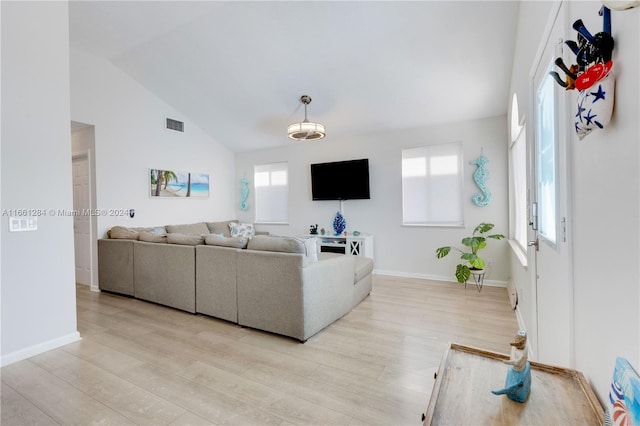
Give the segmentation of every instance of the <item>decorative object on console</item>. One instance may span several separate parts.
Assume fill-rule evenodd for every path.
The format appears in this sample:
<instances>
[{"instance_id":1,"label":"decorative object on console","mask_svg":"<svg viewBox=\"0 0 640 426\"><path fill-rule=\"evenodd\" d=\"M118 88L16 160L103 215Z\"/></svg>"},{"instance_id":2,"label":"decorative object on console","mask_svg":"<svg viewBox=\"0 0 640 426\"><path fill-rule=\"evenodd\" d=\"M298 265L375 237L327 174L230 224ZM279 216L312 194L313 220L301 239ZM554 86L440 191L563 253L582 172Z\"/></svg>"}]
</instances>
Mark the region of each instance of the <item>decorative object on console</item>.
<instances>
[{"instance_id":1,"label":"decorative object on console","mask_svg":"<svg viewBox=\"0 0 640 426\"><path fill-rule=\"evenodd\" d=\"M488 223L480 223L474 230L471 237L466 237L461 240L462 245L468 248L466 251L456 247L448 246L439 247L436 251L436 255L438 259L442 258L448 255L452 249L459 251L461 254L460 258L469 264L461 263L456 266L455 275L459 283L466 283L471 275L471 268L477 273L485 268L485 260L477 255L478 251L487 246L487 239L503 239L505 235L499 234L483 235L494 228L494 224Z\"/></svg>"},{"instance_id":2,"label":"decorative object on console","mask_svg":"<svg viewBox=\"0 0 640 426\"><path fill-rule=\"evenodd\" d=\"M320 230L321 235L325 235L325 230L326 229L322 228Z\"/></svg>"},{"instance_id":3,"label":"decorative object on console","mask_svg":"<svg viewBox=\"0 0 640 426\"><path fill-rule=\"evenodd\" d=\"M318 224L315 224L310 226L310 231L308 232L312 235L317 235L318 233Z\"/></svg>"},{"instance_id":4,"label":"decorative object on console","mask_svg":"<svg viewBox=\"0 0 640 426\"><path fill-rule=\"evenodd\" d=\"M302 95L299 101L304 104L305 114L305 119L301 122L295 123L288 125L288 137L295 140L318 140L324 138L326 134L325 131L325 126L319 123L310 122L307 117L307 106L312 101L311 97L307 95Z\"/></svg>"},{"instance_id":5,"label":"decorative object on console","mask_svg":"<svg viewBox=\"0 0 640 426\"><path fill-rule=\"evenodd\" d=\"M247 198L248 198L249 190L248 185L249 183L245 176L240 180L241 186L241 195L240 210L245 211L249 210L248 209Z\"/></svg>"},{"instance_id":6,"label":"decorative object on console","mask_svg":"<svg viewBox=\"0 0 640 426\"><path fill-rule=\"evenodd\" d=\"M360 236L361 232L360 234L360 231L353 231L353 236Z\"/></svg>"},{"instance_id":7,"label":"decorative object on console","mask_svg":"<svg viewBox=\"0 0 640 426\"><path fill-rule=\"evenodd\" d=\"M491 201L492 197L491 193L486 185L486 180L488 177L489 173L486 167L488 160L481 151L481 155L477 159L470 162L471 166L476 164L477 168L473 175L473 180L481 191L482 192L476 194L471 198L474 204L479 207L486 207Z\"/></svg>"},{"instance_id":8,"label":"decorative object on console","mask_svg":"<svg viewBox=\"0 0 640 426\"><path fill-rule=\"evenodd\" d=\"M596 129L603 129L610 121L613 109L615 80L613 73L612 53L614 46L614 40L611 35L611 25L610 10L603 5L598 13L603 17L603 31L593 35L588 31L581 18L574 22L573 28L578 32L577 43L571 39L564 42L576 56L577 65L572 65L569 69L564 63L561 57L557 58L555 63L566 75L566 81L562 80L557 72L553 71L549 73L556 81L560 85L568 90L578 89L579 93L577 100L577 112L574 123L576 134L580 140Z\"/></svg>"},{"instance_id":9,"label":"decorative object on console","mask_svg":"<svg viewBox=\"0 0 640 426\"><path fill-rule=\"evenodd\" d=\"M509 360L503 362L510 365L507 375L504 388L496 391L490 391L495 395L501 395L506 394L508 398L514 401L522 403L526 401L530 392L531 384L531 376L530 365L527 359L527 351L526 346L527 338L527 334L525 330L520 330L515 337L515 341L511 343L511 351Z\"/></svg>"},{"instance_id":10,"label":"decorative object on console","mask_svg":"<svg viewBox=\"0 0 640 426\"><path fill-rule=\"evenodd\" d=\"M207 174L157 169L150 169L149 180L150 193L151 197L204 198L209 198L209 175Z\"/></svg>"},{"instance_id":11,"label":"decorative object on console","mask_svg":"<svg viewBox=\"0 0 640 426\"><path fill-rule=\"evenodd\" d=\"M340 211L338 211L335 216L334 220L333 221L333 227L336 236L340 235L346 228L346 222L343 216Z\"/></svg>"}]
</instances>

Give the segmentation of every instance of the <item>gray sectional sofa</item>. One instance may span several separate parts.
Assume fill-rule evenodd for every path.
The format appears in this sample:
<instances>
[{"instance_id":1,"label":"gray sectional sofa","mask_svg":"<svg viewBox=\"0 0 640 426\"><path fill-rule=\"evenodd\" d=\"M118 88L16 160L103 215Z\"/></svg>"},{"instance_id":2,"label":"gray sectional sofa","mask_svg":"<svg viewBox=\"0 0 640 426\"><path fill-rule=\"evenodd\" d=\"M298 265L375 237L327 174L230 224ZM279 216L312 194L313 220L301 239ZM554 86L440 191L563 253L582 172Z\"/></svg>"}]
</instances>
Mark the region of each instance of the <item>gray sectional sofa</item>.
<instances>
[{"instance_id":1,"label":"gray sectional sofa","mask_svg":"<svg viewBox=\"0 0 640 426\"><path fill-rule=\"evenodd\" d=\"M190 312L207 315L250 327L291 337L303 342L349 312L371 292L372 284L373 261L366 257L318 253L314 242L302 239L259 235L250 238L232 237L229 232L229 223L237 221L223 221L149 228L112 228L109 237L98 240L99 286L101 290L127 295Z\"/></svg>"}]
</instances>

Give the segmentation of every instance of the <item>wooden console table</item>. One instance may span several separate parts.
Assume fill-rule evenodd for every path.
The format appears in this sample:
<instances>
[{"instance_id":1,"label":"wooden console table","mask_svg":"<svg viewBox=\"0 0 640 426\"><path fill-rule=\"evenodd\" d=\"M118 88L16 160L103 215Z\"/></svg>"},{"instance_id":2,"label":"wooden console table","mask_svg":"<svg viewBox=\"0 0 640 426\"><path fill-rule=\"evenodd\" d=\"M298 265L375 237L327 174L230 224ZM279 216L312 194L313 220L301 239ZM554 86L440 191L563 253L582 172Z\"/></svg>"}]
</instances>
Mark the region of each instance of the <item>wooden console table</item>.
<instances>
[{"instance_id":1,"label":"wooden console table","mask_svg":"<svg viewBox=\"0 0 640 426\"><path fill-rule=\"evenodd\" d=\"M552 366L530 361L532 378L531 393L525 403L519 403L502 396L493 395L490 391L503 388L508 366L501 361L510 358L506 355L452 343L445 353L437 373L432 394L426 411L423 415L423 425L602 425L604 416L603 408L581 372Z\"/></svg>"}]
</instances>

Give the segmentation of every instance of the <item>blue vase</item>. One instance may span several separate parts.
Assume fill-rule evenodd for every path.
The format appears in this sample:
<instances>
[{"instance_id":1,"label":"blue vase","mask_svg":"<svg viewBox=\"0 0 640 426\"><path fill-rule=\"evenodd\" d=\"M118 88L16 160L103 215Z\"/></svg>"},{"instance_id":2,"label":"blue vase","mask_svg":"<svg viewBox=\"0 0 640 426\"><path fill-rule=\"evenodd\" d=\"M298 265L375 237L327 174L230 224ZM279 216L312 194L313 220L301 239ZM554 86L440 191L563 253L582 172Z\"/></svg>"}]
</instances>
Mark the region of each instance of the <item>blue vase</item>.
<instances>
[{"instance_id":1,"label":"blue vase","mask_svg":"<svg viewBox=\"0 0 640 426\"><path fill-rule=\"evenodd\" d=\"M341 213L341 212L338 211L333 221L333 227L336 234L337 235L341 235L346 228L346 222L344 218Z\"/></svg>"}]
</instances>

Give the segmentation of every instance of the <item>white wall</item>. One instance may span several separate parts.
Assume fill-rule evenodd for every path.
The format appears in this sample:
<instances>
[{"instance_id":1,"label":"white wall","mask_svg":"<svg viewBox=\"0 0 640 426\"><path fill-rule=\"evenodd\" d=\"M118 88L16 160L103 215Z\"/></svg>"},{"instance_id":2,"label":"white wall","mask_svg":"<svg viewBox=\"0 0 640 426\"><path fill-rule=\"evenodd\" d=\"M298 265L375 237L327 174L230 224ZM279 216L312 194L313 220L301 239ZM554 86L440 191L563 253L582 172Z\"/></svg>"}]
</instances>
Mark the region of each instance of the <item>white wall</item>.
<instances>
[{"instance_id":1,"label":"white wall","mask_svg":"<svg viewBox=\"0 0 640 426\"><path fill-rule=\"evenodd\" d=\"M72 181L70 131L68 6L66 2L35 3L29 2L2 2L2 156L2 209L72 209ZM38 231L8 233L8 217L3 215L0 223L2 239L2 322L2 366L78 339L76 321L74 258L72 221L70 217L38 216Z\"/></svg>"},{"instance_id":2,"label":"white wall","mask_svg":"<svg viewBox=\"0 0 640 426\"><path fill-rule=\"evenodd\" d=\"M95 126L96 190L98 209L135 209L135 217L98 216L98 236L102 237L108 229L115 225L132 226L150 226L210 220L224 220L234 218L234 155L230 150L206 134L178 112L109 62L72 48L71 53L71 118L75 121ZM206 199L192 199L150 198L148 170L152 168L208 173L210 177L210 197ZM165 130L165 117L185 121L185 133Z\"/></svg>"},{"instance_id":3,"label":"white wall","mask_svg":"<svg viewBox=\"0 0 640 426\"><path fill-rule=\"evenodd\" d=\"M496 117L487 119L379 134L365 135L344 140L332 139L330 133L325 140L314 142L291 142L291 145L274 149L240 153L236 154L236 209L239 203L240 179L245 176L250 181L249 210L245 212L237 211L238 218L250 222L254 221L253 198L253 165L273 162L288 161L290 193L289 225L258 225L258 229L268 230L276 234L289 235L307 234L312 223L330 230L333 218L340 207L338 201L311 201L309 168L312 163L369 158L371 200L349 200L344 202L344 214L349 232L357 230L375 235L375 268L378 273L382 273L448 280L455 280L453 272L459 259L454 256L439 260L435 256L436 247L457 243L482 221L496 223L496 232L508 233L507 200L506 117ZM403 227L402 219L401 149L462 140L464 148L465 178L465 228ZM471 197L479 191L472 179L476 166L467 164L480 155L482 147L489 160L488 168L490 172L488 185L493 194L493 201L488 207L480 208L471 203ZM488 272L487 279L503 285L509 276L507 241L491 241L485 252L495 265Z\"/></svg>"},{"instance_id":4,"label":"white wall","mask_svg":"<svg viewBox=\"0 0 640 426\"><path fill-rule=\"evenodd\" d=\"M614 115L608 129L593 132L581 142L572 134L573 227L573 253L575 333L575 367L586 375L601 400L605 402L616 357L620 356L628 359L636 369L640 368L640 317L638 308L640 297L639 274L640 201L639 142L640 90L638 76L640 72L640 8L624 11L612 11L612 30L615 43L614 56L616 83ZM528 75L547 20L551 4L538 2L522 2L520 7L519 30L511 85L520 99L520 110L528 119L532 116L529 110ZM602 21L597 13L601 3L572 1L567 3L570 24L579 18L583 19L588 29L594 33L602 30ZM526 325L530 327L531 313L522 308L531 304L526 273L512 260L513 275L525 289L520 306ZM576 92L566 93L575 101Z\"/></svg>"},{"instance_id":5,"label":"white wall","mask_svg":"<svg viewBox=\"0 0 640 426\"><path fill-rule=\"evenodd\" d=\"M573 136L574 202L575 347L576 351L576 367L588 375L602 400L606 398L616 356L626 357L636 369L640 369L640 341L637 331L640 327L640 311L638 302L640 298L640 246L640 171L639 167L640 117L640 40L639 21L640 9L612 12L612 31L615 42L614 57L616 81L614 116L608 128L600 132L594 132L581 141ZM598 6L588 2L570 2L570 23L581 17L588 28L595 32L602 28L602 20L597 16Z\"/></svg>"}]
</instances>

